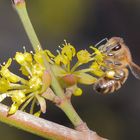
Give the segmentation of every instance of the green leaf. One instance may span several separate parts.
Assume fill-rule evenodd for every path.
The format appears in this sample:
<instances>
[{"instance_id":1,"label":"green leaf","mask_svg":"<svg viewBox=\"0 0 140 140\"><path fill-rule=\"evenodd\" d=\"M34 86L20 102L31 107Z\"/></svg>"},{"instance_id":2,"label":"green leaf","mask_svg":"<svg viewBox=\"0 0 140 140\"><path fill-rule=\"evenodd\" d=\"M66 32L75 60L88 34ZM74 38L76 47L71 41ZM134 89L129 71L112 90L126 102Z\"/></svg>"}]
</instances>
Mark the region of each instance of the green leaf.
<instances>
[{"instance_id":1,"label":"green leaf","mask_svg":"<svg viewBox=\"0 0 140 140\"><path fill-rule=\"evenodd\" d=\"M42 113L45 113L46 111L46 102L44 98L39 95L36 95L36 97L39 103Z\"/></svg>"},{"instance_id":2,"label":"green leaf","mask_svg":"<svg viewBox=\"0 0 140 140\"><path fill-rule=\"evenodd\" d=\"M97 79L89 74L85 73L77 73L79 74L75 74L79 77L78 82L82 84L90 85L96 82L97 80Z\"/></svg>"}]
</instances>

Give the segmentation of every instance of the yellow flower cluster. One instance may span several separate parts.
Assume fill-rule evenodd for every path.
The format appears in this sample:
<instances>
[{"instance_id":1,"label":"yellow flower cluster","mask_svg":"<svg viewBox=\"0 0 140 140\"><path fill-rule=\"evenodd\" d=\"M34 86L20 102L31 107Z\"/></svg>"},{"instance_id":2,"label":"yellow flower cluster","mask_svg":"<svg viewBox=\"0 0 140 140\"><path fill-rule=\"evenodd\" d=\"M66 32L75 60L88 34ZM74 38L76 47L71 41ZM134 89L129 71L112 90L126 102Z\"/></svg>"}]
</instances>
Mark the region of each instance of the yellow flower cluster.
<instances>
[{"instance_id":1,"label":"yellow flower cluster","mask_svg":"<svg viewBox=\"0 0 140 140\"><path fill-rule=\"evenodd\" d=\"M40 105L40 112L46 113L46 103L45 99L40 95L47 90L46 89L50 86L51 82L51 77L49 73L50 72L45 71L45 68L43 64L43 60L41 57L42 52L38 52L34 54L26 52L22 53L20 52L16 52L14 59L19 65L20 63L20 70L24 76L27 76L27 78L25 79L18 76L13 73L8 69L12 62L12 61L11 57L7 62L6 64L1 66L0 75L1 75L0 82L0 93L1 93L0 97L0 101L4 100L7 97L11 97L13 103L9 111L9 114L12 114L16 112L19 108L19 106L21 110L25 110L25 109L31 101L32 101L30 113L33 113L34 108L35 104L36 103ZM49 58L47 54L46 52L47 59L48 58Z\"/></svg>"},{"instance_id":2,"label":"yellow flower cluster","mask_svg":"<svg viewBox=\"0 0 140 140\"><path fill-rule=\"evenodd\" d=\"M34 53L29 53L25 51L24 53L16 52L14 59L20 66L20 70L22 74L23 74L25 78L23 78L13 73L8 69L12 62L11 57L7 62L7 63L1 66L0 73L0 102L4 100L7 97L11 98L12 102L13 102L9 111L9 115L15 113L18 109L25 110L30 103L30 113L34 114L34 109L35 105L40 105L40 110L35 114L39 115L41 112L46 113L46 101L43 95L50 86L51 84L51 75L46 69L44 65L44 57L50 64L52 72L55 74L63 89L73 86L76 87L73 95L78 96L82 95L82 89L78 87L78 83L88 85L94 84L97 80L97 78L103 76L104 72L102 71L101 66L106 66L103 62L104 56L97 48L91 47L91 53L86 50L82 50L76 51L74 46L69 43L65 42L63 45L59 47L61 49L56 51L59 53L55 56L48 50L41 50ZM77 59L76 63L74 65L73 62Z\"/></svg>"},{"instance_id":3,"label":"yellow flower cluster","mask_svg":"<svg viewBox=\"0 0 140 140\"><path fill-rule=\"evenodd\" d=\"M95 77L100 77L104 75L104 73L101 69L101 66L105 66L105 64L103 62L104 56L98 49L91 46L90 48L92 49L92 53L91 53L86 50L79 50L77 53L74 46L69 43L68 44L65 40L65 45L64 43L62 47L58 47L62 50L58 51L58 55L57 55L51 59L54 63L52 66L52 70L53 70L55 75L57 76L60 81L61 85L66 88L66 87L74 85L77 85L78 83L83 84L90 85L96 82L97 78ZM89 66L90 67L82 69L82 65L86 65L84 64L89 64ZM77 61L73 66L72 64L74 63L71 63L73 59L75 59L76 57ZM81 92L82 91L78 90L75 92L80 91L79 94L73 94L76 95L81 95ZM78 86L77 89L79 89Z\"/></svg>"}]
</instances>

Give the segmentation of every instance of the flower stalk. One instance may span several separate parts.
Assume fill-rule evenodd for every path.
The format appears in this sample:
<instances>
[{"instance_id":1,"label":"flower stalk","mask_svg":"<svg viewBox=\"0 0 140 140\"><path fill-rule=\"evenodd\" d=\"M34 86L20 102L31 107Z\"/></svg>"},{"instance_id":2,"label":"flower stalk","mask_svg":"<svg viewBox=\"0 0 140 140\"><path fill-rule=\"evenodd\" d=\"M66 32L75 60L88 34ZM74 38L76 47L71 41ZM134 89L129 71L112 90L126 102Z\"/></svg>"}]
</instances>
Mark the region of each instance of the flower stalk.
<instances>
[{"instance_id":1,"label":"flower stalk","mask_svg":"<svg viewBox=\"0 0 140 140\"><path fill-rule=\"evenodd\" d=\"M29 17L27 12L26 5L25 1L23 0L13 0L14 6L18 14L23 25L29 39L32 45L33 49L34 48L35 51L42 48L40 48L41 46L41 45L35 32Z\"/></svg>"},{"instance_id":2,"label":"flower stalk","mask_svg":"<svg viewBox=\"0 0 140 140\"><path fill-rule=\"evenodd\" d=\"M61 108L71 121L76 128L77 125L81 125L82 121L83 122L82 120L77 113L69 101L70 100L66 100L64 92L60 85L51 69L51 67L47 60L46 59L44 55L42 55L46 69L47 70L50 72L52 79L51 85L53 89L55 94L59 97L60 97L62 101L65 100L63 104L58 105L59 107L60 108ZM35 51L39 51L42 50L41 45L39 41L32 25L27 12L26 5L24 0L14 0L14 6L20 18L26 32L28 36L33 48Z\"/></svg>"}]
</instances>

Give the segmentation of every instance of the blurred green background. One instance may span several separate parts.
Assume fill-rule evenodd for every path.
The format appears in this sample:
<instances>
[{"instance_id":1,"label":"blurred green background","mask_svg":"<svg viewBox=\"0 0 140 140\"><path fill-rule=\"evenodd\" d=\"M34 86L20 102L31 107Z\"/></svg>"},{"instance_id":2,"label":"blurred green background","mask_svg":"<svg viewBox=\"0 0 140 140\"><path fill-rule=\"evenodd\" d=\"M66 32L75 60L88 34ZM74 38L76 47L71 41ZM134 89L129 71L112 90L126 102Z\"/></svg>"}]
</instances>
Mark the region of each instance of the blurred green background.
<instances>
[{"instance_id":1,"label":"blurred green background","mask_svg":"<svg viewBox=\"0 0 140 140\"><path fill-rule=\"evenodd\" d=\"M44 49L47 47L53 51L56 51L57 47L62 44L64 39L65 39L76 47L77 50L81 48L88 48L89 45L95 44L105 37L109 38L113 36L123 37L126 43L129 47L132 53L135 62L140 65L140 1L138 0L68 0L70 1L62 0L26 0L29 13L33 24ZM93 91L92 86L88 87L84 87L84 94L80 97L73 97L72 99L73 103L79 114L92 130L94 130L100 135L110 139L111 140L140 140L140 81L134 78L131 73L127 81L120 90L112 94L105 96L97 94ZM9 57L13 57L16 51L22 51L22 46L26 46L27 50L32 50L30 43L26 35L19 19L11 4L11 0L0 0L0 62L6 61ZM0 139L11 140L44 140L43 138L30 134L4 124L0 122ZM42 117L66 126L73 127L64 114L60 110L49 103L47 113ZM15 65L11 68L16 71Z\"/></svg>"}]
</instances>

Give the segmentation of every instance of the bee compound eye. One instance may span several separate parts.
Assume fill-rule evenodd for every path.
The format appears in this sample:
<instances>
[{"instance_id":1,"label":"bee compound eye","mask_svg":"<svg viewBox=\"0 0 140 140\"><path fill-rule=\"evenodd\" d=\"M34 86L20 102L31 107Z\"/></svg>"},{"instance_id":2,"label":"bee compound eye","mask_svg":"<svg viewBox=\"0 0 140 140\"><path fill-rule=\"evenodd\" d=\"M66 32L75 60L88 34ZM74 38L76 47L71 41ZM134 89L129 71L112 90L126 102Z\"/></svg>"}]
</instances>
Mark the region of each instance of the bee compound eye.
<instances>
[{"instance_id":1,"label":"bee compound eye","mask_svg":"<svg viewBox=\"0 0 140 140\"><path fill-rule=\"evenodd\" d=\"M112 51L116 51L120 49L121 49L121 45L119 44L118 44L112 48Z\"/></svg>"}]
</instances>

